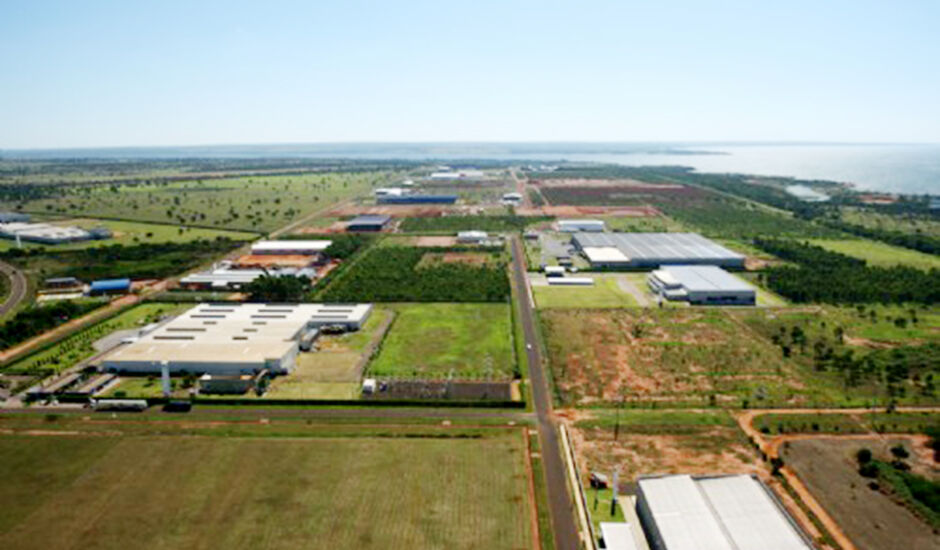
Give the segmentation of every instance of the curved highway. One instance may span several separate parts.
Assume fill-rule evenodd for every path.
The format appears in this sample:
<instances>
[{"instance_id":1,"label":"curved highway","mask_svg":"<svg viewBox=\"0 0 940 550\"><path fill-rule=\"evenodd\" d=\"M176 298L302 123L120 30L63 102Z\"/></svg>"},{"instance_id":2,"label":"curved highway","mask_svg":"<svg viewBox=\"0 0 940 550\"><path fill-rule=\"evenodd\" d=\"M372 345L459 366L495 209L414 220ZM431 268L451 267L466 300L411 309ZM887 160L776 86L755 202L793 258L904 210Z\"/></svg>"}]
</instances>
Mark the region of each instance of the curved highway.
<instances>
[{"instance_id":1,"label":"curved highway","mask_svg":"<svg viewBox=\"0 0 940 550\"><path fill-rule=\"evenodd\" d=\"M5 262L0 261L0 271L10 280L10 291L8 296L4 302L0 305L0 317L5 315L16 307L26 298L28 285L25 275L19 270L13 266Z\"/></svg>"}]
</instances>

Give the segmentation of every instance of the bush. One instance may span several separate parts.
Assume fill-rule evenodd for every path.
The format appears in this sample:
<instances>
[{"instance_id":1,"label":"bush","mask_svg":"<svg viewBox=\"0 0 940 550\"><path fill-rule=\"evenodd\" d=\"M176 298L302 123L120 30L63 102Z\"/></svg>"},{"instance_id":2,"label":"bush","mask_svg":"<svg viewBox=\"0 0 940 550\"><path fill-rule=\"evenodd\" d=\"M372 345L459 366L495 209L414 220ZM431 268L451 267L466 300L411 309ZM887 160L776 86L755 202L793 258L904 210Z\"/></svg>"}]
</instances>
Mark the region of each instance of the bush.
<instances>
[{"instance_id":1,"label":"bush","mask_svg":"<svg viewBox=\"0 0 940 550\"><path fill-rule=\"evenodd\" d=\"M862 464L859 468L859 472L863 477L872 478L877 478L879 473L879 469L877 465L873 462L869 462Z\"/></svg>"},{"instance_id":2,"label":"bush","mask_svg":"<svg viewBox=\"0 0 940 550\"><path fill-rule=\"evenodd\" d=\"M862 448L856 453L856 457L859 464L863 465L871 462L873 457L871 450L866 448Z\"/></svg>"}]
</instances>

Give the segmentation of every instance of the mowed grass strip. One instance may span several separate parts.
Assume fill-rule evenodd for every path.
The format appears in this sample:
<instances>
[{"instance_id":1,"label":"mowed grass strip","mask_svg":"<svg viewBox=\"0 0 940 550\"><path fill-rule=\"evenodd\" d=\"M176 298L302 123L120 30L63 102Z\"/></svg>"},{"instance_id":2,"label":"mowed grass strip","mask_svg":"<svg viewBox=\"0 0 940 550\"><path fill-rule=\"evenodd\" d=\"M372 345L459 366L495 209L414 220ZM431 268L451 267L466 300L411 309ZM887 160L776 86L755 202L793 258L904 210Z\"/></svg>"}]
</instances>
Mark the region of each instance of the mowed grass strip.
<instances>
[{"instance_id":1,"label":"mowed grass strip","mask_svg":"<svg viewBox=\"0 0 940 550\"><path fill-rule=\"evenodd\" d=\"M811 242L828 250L865 260L869 265L887 267L902 265L927 270L935 268L940 269L940 257L876 241L857 239L818 239Z\"/></svg>"},{"instance_id":2,"label":"mowed grass strip","mask_svg":"<svg viewBox=\"0 0 940 550\"><path fill-rule=\"evenodd\" d=\"M532 547L522 437L513 432L485 436L479 439L335 438L239 438L8 436L0 438L0 471L6 481L0 490L6 510L0 522L0 533L7 548L56 550L61 548L140 549L201 548L318 548L357 549L466 548L523 549Z\"/></svg>"},{"instance_id":3,"label":"mowed grass strip","mask_svg":"<svg viewBox=\"0 0 940 550\"><path fill-rule=\"evenodd\" d=\"M612 277L595 277L593 286L569 286L533 285L532 288L536 303L538 308L611 308L634 307L638 305L635 299L629 294L620 288L618 280Z\"/></svg>"},{"instance_id":4,"label":"mowed grass strip","mask_svg":"<svg viewBox=\"0 0 940 550\"><path fill-rule=\"evenodd\" d=\"M376 357L366 369L370 376L438 379L453 376L457 378L484 378L507 379L512 377L515 367L509 306L505 304L461 304L435 303L431 304L405 304L394 306L397 315Z\"/></svg>"}]
</instances>

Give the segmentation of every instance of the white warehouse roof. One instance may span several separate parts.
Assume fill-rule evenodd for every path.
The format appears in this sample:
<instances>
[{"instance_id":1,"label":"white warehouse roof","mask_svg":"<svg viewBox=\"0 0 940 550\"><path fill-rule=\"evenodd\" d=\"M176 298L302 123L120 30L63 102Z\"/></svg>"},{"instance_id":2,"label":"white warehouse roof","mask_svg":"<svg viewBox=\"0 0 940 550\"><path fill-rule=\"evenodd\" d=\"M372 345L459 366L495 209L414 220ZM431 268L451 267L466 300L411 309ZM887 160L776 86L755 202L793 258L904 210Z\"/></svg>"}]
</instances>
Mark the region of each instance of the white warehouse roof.
<instances>
[{"instance_id":1,"label":"white warehouse roof","mask_svg":"<svg viewBox=\"0 0 940 550\"><path fill-rule=\"evenodd\" d=\"M741 279L716 266L702 265L700 266L666 266L653 272L661 281L673 284L680 285L690 292L708 292L713 291L738 292L751 292L755 290L753 286Z\"/></svg>"},{"instance_id":2,"label":"white warehouse roof","mask_svg":"<svg viewBox=\"0 0 940 550\"><path fill-rule=\"evenodd\" d=\"M267 304L245 303L204 303L196 306L128 345L118 347L101 361L105 368L118 370L159 371L161 362L166 360L174 371L185 369L200 372L211 371L217 373L238 372L245 369L258 371L271 365L275 370L292 368L292 364L285 363L298 346L298 338L304 331L325 325L344 324L359 327L371 313L372 304Z\"/></svg>"},{"instance_id":3,"label":"white warehouse roof","mask_svg":"<svg viewBox=\"0 0 940 550\"><path fill-rule=\"evenodd\" d=\"M811 546L804 539L786 514L757 479L748 475L737 475L702 478L693 478L688 475L670 475L660 477L642 478L638 481L639 495L638 504L646 507L651 517L645 517L644 521L652 520L665 549L670 550L810 550Z\"/></svg>"},{"instance_id":4,"label":"white warehouse roof","mask_svg":"<svg viewBox=\"0 0 940 550\"><path fill-rule=\"evenodd\" d=\"M629 523L623 522L619 523L609 522L601 522L600 527L605 549L608 550L638 550L633 535L633 531Z\"/></svg>"},{"instance_id":5,"label":"white warehouse roof","mask_svg":"<svg viewBox=\"0 0 940 550\"><path fill-rule=\"evenodd\" d=\"M625 255L616 247L605 246L603 247L586 247L582 250L585 256L591 264L598 263L625 263L629 262L629 258Z\"/></svg>"},{"instance_id":6,"label":"white warehouse roof","mask_svg":"<svg viewBox=\"0 0 940 550\"><path fill-rule=\"evenodd\" d=\"M325 251L333 242L329 240L269 240L265 241L260 241L252 244L251 249L253 254L264 253L272 254L277 253L319 253Z\"/></svg>"}]
</instances>

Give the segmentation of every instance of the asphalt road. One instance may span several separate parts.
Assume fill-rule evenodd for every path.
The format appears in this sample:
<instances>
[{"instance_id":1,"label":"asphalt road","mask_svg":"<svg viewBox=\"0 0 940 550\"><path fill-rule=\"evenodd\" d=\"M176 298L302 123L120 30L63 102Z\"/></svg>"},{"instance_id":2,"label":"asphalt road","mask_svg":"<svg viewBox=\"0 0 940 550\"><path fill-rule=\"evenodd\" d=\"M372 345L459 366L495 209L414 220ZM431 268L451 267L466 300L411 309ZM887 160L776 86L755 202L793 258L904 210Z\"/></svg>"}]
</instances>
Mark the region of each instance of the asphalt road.
<instances>
[{"instance_id":1,"label":"asphalt road","mask_svg":"<svg viewBox=\"0 0 940 550\"><path fill-rule=\"evenodd\" d=\"M544 372L538 337L535 327L535 317L527 283L525 257L519 237L512 238L513 273L518 291L518 298L529 366L529 375L537 420L543 464L545 472L548 497L556 548L560 550L578 549L579 538L571 505L572 501L567 484L565 466L558 437L558 430L553 416L551 392Z\"/></svg>"},{"instance_id":2,"label":"asphalt road","mask_svg":"<svg viewBox=\"0 0 940 550\"><path fill-rule=\"evenodd\" d=\"M0 271L10 279L10 293L6 300L0 306L0 316L3 316L17 306L22 300L26 298L27 290L27 283L26 278L21 271L11 265L4 262L0 262Z\"/></svg>"}]
</instances>

